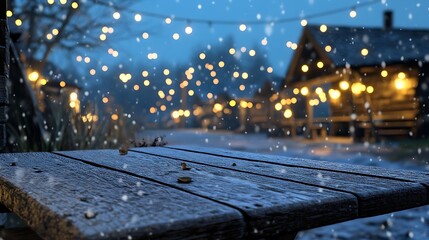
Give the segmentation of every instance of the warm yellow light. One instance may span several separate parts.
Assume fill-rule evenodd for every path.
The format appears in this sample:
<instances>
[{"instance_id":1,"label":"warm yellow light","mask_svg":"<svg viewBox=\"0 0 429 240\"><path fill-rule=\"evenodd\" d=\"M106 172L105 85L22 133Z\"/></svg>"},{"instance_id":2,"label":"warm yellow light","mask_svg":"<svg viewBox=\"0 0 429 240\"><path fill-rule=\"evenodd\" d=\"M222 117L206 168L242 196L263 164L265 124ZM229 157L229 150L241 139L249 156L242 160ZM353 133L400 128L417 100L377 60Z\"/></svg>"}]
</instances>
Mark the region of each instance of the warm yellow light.
<instances>
[{"instance_id":1,"label":"warm yellow light","mask_svg":"<svg viewBox=\"0 0 429 240\"><path fill-rule=\"evenodd\" d=\"M388 71L386 70L382 70L381 73L382 78L383 77L387 77L388 75Z\"/></svg>"},{"instance_id":2,"label":"warm yellow light","mask_svg":"<svg viewBox=\"0 0 429 240\"><path fill-rule=\"evenodd\" d=\"M58 35L59 34L59 30L55 28L55 29L52 30L52 34L54 35Z\"/></svg>"},{"instance_id":3,"label":"warm yellow light","mask_svg":"<svg viewBox=\"0 0 429 240\"><path fill-rule=\"evenodd\" d=\"M367 92L369 93L373 93L374 91L374 87L372 86L368 86L366 89Z\"/></svg>"},{"instance_id":4,"label":"warm yellow light","mask_svg":"<svg viewBox=\"0 0 429 240\"><path fill-rule=\"evenodd\" d=\"M243 32L244 31L248 28L247 27L245 24L241 24L239 27L239 30Z\"/></svg>"},{"instance_id":5,"label":"warm yellow light","mask_svg":"<svg viewBox=\"0 0 429 240\"><path fill-rule=\"evenodd\" d=\"M366 87L366 86L359 82L355 82L357 83L353 83L351 89L353 94L359 95L362 91L365 91Z\"/></svg>"},{"instance_id":6,"label":"warm yellow light","mask_svg":"<svg viewBox=\"0 0 429 240\"><path fill-rule=\"evenodd\" d=\"M47 0L47 3L51 5L54 4L54 0Z\"/></svg>"},{"instance_id":7,"label":"warm yellow light","mask_svg":"<svg viewBox=\"0 0 429 240\"><path fill-rule=\"evenodd\" d=\"M142 74L143 77L147 77L149 75L148 71L143 71Z\"/></svg>"},{"instance_id":8,"label":"warm yellow light","mask_svg":"<svg viewBox=\"0 0 429 240\"><path fill-rule=\"evenodd\" d=\"M70 97L69 95L70 101L76 101L78 97L78 96L76 92L74 92L70 93Z\"/></svg>"},{"instance_id":9,"label":"warm yellow light","mask_svg":"<svg viewBox=\"0 0 429 240\"><path fill-rule=\"evenodd\" d=\"M398 78L403 79L407 78L406 77L406 74L403 72L399 72L398 74Z\"/></svg>"},{"instance_id":10,"label":"warm yellow light","mask_svg":"<svg viewBox=\"0 0 429 240\"><path fill-rule=\"evenodd\" d=\"M317 67L319 68L323 68L324 67L324 63L320 61L318 62L317 63Z\"/></svg>"},{"instance_id":11,"label":"warm yellow light","mask_svg":"<svg viewBox=\"0 0 429 240\"><path fill-rule=\"evenodd\" d=\"M235 54L236 50L234 48L230 48L229 51L229 52L231 55Z\"/></svg>"},{"instance_id":12,"label":"warm yellow light","mask_svg":"<svg viewBox=\"0 0 429 240\"><path fill-rule=\"evenodd\" d=\"M140 22L142 20L142 16L139 14L135 14L134 19L136 22Z\"/></svg>"},{"instance_id":13,"label":"warm yellow light","mask_svg":"<svg viewBox=\"0 0 429 240\"><path fill-rule=\"evenodd\" d=\"M180 37L181 36L177 33L174 33L172 36L174 40L178 40Z\"/></svg>"},{"instance_id":14,"label":"warm yellow light","mask_svg":"<svg viewBox=\"0 0 429 240\"><path fill-rule=\"evenodd\" d=\"M174 95L175 94L175 90L174 89L170 89L169 92L170 95Z\"/></svg>"},{"instance_id":15,"label":"warm yellow light","mask_svg":"<svg viewBox=\"0 0 429 240\"><path fill-rule=\"evenodd\" d=\"M143 84L145 85L143 86L149 86L150 85L150 81L148 80L144 80Z\"/></svg>"},{"instance_id":16,"label":"warm yellow light","mask_svg":"<svg viewBox=\"0 0 429 240\"><path fill-rule=\"evenodd\" d=\"M218 64L219 67L222 68L226 65L225 64L223 61L220 61Z\"/></svg>"},{"instance_id":17,"label":"warm yellow light","mask_svg":"<svg viewBox=\"0 0 429 240\"><path fill-rule=\"evenodd\" d=\"M172 80L169 78L167 78L166 77L165 82L168 86L172 85Z\"/></svg>"},{"instance_id":18,"label":"warm yellow light","mask_svg":"<svg viewBox=\"0 0 429 240\"><path fill-rule=\"evenodd\" d=\"M89 75L93 75L92 76L96 74L96 70L94 69L90 69L89 73L91 74Z\"/></svg>"},{"instance_id":19,"label":"warm yellow light","mask_svg":"<svg viewBox=\"0 0 429 240\"><path fill-rule=\"evenodd\" d=\"M330 98L335 100L339 98L341 96L341 92L338 90L334 89L330 89L328 93L329 93Z\"/></svg>"},{"instance_id":20,"label":"warm yellow light","mask_svg":"<svg viewBox=\"0 0 429 240\"><path fill-rule=\"evenodd\" d=\"M238 78L240 74L238 72L234 72L233 75L234 78Z\"/></svg>"},{"instance_id":21,"label":"warm yellow light","mask_svg":"<svg viewBox=\"0 0 429 240\"><path fill-rule=\"evenodd\" d=\"M245 79L249 78L248 77L248 73L247 72L243 72L242 74L242 78Z\"/></svg>"},{"instance_id":22,"label":"warm yellow light","mask_svg":"<svg viewBox=\"0 0 429 240\"><path fill-rule=\"evenodd\" d=\"M193 90L189 90L188 93L189 96L193 96L194 95L194 91Z\"/></svg>"},{"instance_id":23,"label":"warm yellow light","mask_svg":"<svg viewBox=\"0 0 429 240\"><path fill-rule=\"evenodd\" d=\"M361 50L361 54L364 56L367 56L369 52L368 49L364 48Z\"/></svg>"},{"instance_id":24,"label":"warm yellow light","mask_svg":"<svg viewBox=\"0 0 429 240\"><path fill-rule=\"evenodd\" d=\"M321 87L317 87L315 90L315 93L319 95L323 93L323 89Z\"/></svg>"},{"instance_id":25,"label":"warm yellow light","mask_svg":"<svg viewBox=\"0 0 429 240\"><path fill-rule=\"evenodd\" d=\"M241 91L244 91L246 89L245 85L241 84L239 87L240 92Z\"/></svg>"},{"instance_id":26,"label":"warm yellow light","mask_svg":"<svg viewBox=\"0 0 429 240\"><path fill-rule=\"evenodd\" d=\"M13 16L13 12L11 10L7 10L6 15L8 17L12 17Z\"/></svg>"},{"instance_id":27,"label":"warm yellow light","mask_svg":"<svg viewBox=\"0 0 429 240\"><path fill-rule=\"evenodd\" d=\"M28 76L28 79L33 82L38 80L39 76L39 73L35 71L31 72Z\"/></svg>"},{"instance_id":28,"label":"warm yellow light","mask_svg":"<svg viewBox=\"0 0 429 240\"><path fill-rule=\"evenodd\" d=\"M133 86L133 88L136 92L137 91L140 89L140 86L136 84Z\"/></svg>"},{"instance_id":29,"label":"warm yellow light","mask_svg":"<svg viewBox=\"0 0 429 240\"><path fill-rule=\"evenodd\" d=\"M193 30L191 26L187 26L185 29L185 33L189 35L190 34L194 31Z\"/></svg>"},{"instance_id":30,"label":"warm yellow light","mask_svg":"<svg viewBox=\"0 0 429 240\"><path fill-rule=\"evenodd\" d=\"M249 108L249 109L253 107L253 103L251 102L247 102L247 108Z\"/></svg>"},{"instance_id":31,"label":"warm yellow light","mask_svg":"<svg viewBox=\"0 0 429 240\"><path fill-rule=\"evenodd\" d=\"M326 32L327 30L327 26L324 24L323 23L320 27L320 31L322 32Z\"/></svg>"},{"instance_id":32,"label":"warm yellow light","mask_svg":"<svg viewBox=\"0 0 429 240\"><path fill-rule=\"evenodd\" d=\"M170 74L170 73L169 69L164 69L163 72L164 75L166 76Z\"/></svg>"},{"instance_id":33,"label":"warm yellow light","mask_svg":"<svg viewBox=\"0 0 429 240\"><path fill-rule=\"evenodd\" d=\"M211 71L210 74L211 77L215 77L216 75L216 71Z\"/></svg>"},{"instance_id":34,"label":"warm yellow light","mask_svg":"<svg viewBox=\"0 0 429 240\"><path fill-rule=\"evenodd\" d=\"M100 34L99 37L99 38L101 41L105 41L107 38L108 37L104 34Z\"/></svg>"},{"instance_id":35,"label":"warm yellow light","mask_svg":"<svg viewBox=\"0 0 429 240\"><path fill-rule=\"evenodd\" d=\"M284 113L284 117L287 118L291 118L292 116L292 111L290 109L286 109Z\"/></svg>"},{"instance_id":36,"label":"warm yellow light","mask_svg":"<svg viewBox=\"0 0 429 240\"><path fill-rule=\"evenodd\" d=\"M76 2L73 2L71 5L71 6L73 9L77 9L79 6L80 5Z\"/></svg>"},{"instance_id":37,"label":"warm yellow light","mask_svg":"<svg viewBox=\"0 0 429 240\"><path fill-rule=\"evenodd\" d=\"M332 49L333 48L329 45L327 45L326 47L325 45L325 50L326 52L330 52Z\"/></svg>"},{"instance_id":38,"label":"warm yellow light","mask_svg":"<svg viewBox=\"0 0 429 240\"><path fill-rule=\"evenodd\" d=\"M256 55L256 51L252 49L249 51L249 55L251 56L255 56Z\"/></svg>"},{"instance_id":39,"label":"warm yellow light","mask_svg":"<svg viewBox=\"0 0 429 240\"><path fill-rule=\"evenodd\" d=\"M190 115L190 111L189 110L185 110L183 114L185 118L186 117L189 117Z\"/></svg>"},{"instance_id":40,"label":"warm yellow light","mask_svg":"<svg viewBox=\"0 0 429 240\"><path fill-rule=\"evenodd\" d=\"M53 36L51 33L48 33L46 36L47 39L50 40L54 37Z\"/></svg>"},{"instance_id":41,"label":"warm yellow light","mask_svg":"<svg viewBox=\"0 0 429 240\"><path fill-rule=\"evenodd\" d=\"M219 85L219 80L220 79L217 78L213 79L213 84L217 85L218 83Z\"/></svg>"},{"instance_id":42,"label":"warm yellow light","mask_svg":"<svg viewBox=\"0 0 429 240\"><path fill-rule=\"evenodd\" d=\"M291 100L292 104L296 104L297 102L297 98L293 97Z\"/></svg>"},{"instance_id":43,"label":"warm yellow light","mask_svg":"<svg viewBox=\"0 0 429 240\"><path fill-rule=\"evenodd\" d=\"M163 99L164 97L165 99L165 93L161 90L159 90L158 93L159 98Z\"/></svg>"},{"instance_id":44,"label":"warm yellow light","mask_svg":"<svg viewBox=\"0 0 429 240\"><path fill-rule=\"evenodd\" d=\"M232 107L236 106L236 101L235 100L231 100L230 102L229 100L229 105Z\"/></svg>"},{"instance_id":45,"label":"warm yellow light","mask_svg":"<svg viewBox=\"0 0 429 240\"><path fill-rule=\"evenodd\" d=\"M222 104L218 103L216 103L213 108L213 112L217 113L215 112L220 112L224 109L223 108Z\"/></svg>"},{"instance_id":46,"label":"warm yellow light","mask_svg":"<svg viewBox=\"0 0 429 240\"><path fill-rule=\"evenodd\" d=\"M112 114L111 117L111 119L115 121L118 120L119 116L116 114Z\"/></svg>"},{"instance_id":47,"label":"warm yellow light","mask_svg":"<svg viewBox=\"0 0 429 240\"><path fill-rule=\"evenodd\" d=\"M107 102L108 104L109 100L107 97L103 97L102 100L102 102L106 104Z\"/></svg>"},{"instance_id":48,"label":"warm yellow light","mask_svg":"<svg viewBox=\"0 0 429 240\"><path fill-rule=\"evenodd\" d=\"M281 103L276 103L274 107L275 107L275 110L280 111L282 108L283 107Z\"/></svg>"},{"instance_id":49,"label":"warm yellow light","mask_svg":"<svg viewBox=\"0 0 429 240\"><path fill-rule=\"evenodd\" d=\"M165 105L161 105L160 108L161 111L166 111L167 107Z\"/></svg>"},{"instance_id":50,"label":"warm yellow light","mask_svg":"<svg viewBox=\"0 0 429 240\"><path fill-rule=\"evenodd\" d=\"M340 89L345 90L349 89L350 86L348 82L344 80L340 82L339 85Z\"/></svg>"},{"instance_id":51,"label":"warm yellow light","mask_svg":"<svg viewBox=\"0 0 429 240\"><path fill-rule=\"evenodd\" d=\"M273 72L273 68L272 67L268 67L267 70L268 73L272 73Z\"/></svg>"},{"instance_id":52,"label":"warm yellow light","mask_svg":"<svg viewBox=\"0 0 429 240\"><path fill-rule=\"evenodd\" d=\"M309 91L308 87L302 87L300 91L303 96L304 96L308 95Z\"/></svg>"},{"instance_id":53,"label":"warm yellow light","mask_svg":"<svg viewBox=\"0 0 429 240\"><path fill-rule=\"evenodd\" d=\"M179 118L180 116L178 111L173 111L171 114L172 118L175 119Z\"/></svg>"},{"instance_id":54,"label":"warm yellow light","mask_svg":"<svg viewBox=\"0 0 429 240\"><path fill-rule=\"evenodd\" d=\"M298 88L294 88L293 91L294 94L299 94L300 90Z\"/></svg>"},{"instance_id":55,"label":"warm yellow light","mask_svg":"<svg viewBox=\"0 0 429 240\"><path fill-rule=\"evenodd\" d=\"M46 85L47 84L47 80L43 78L43 79L40 80L40 84L42 85Z\"/></svg>"},{"instance_id":56,"label":"warm yellow light","mask_svg":"<svg viewBox=\"0 0 429 240\"><path fill-rule=\"evenodd\" d=\"M16 19L15 21L15 25L19 27L20 26L22 25L22 20L20 19Z\"/></svg>"},{"instance_id":57,"label":"warm yellow light","mask_svg":"<svg viewBox=\"0 0 429 240\"><path fill-rule=\"evenodd\" d=\"M166 25L167 24L171 24L172 21L170 17L169 19L168 16L165 20Z\"/></svg>"},{"instance_id":58,"label":"warm yellow light","mask_svg":"<svg viewBox=\"0 0 429 240\"><path fill-rule=\"evenodd\" d=\"M303 27L306 26L308 24L307 20L303 19L302 19L300 23L302 27L303 25Z\"/></svg>"},{"instance_id":59,"label":"warm yellow light","mask_svg":"<svg viewBox=\"0 0 429 240\"><path fill-rule=\"evenodd\" d=\"M208 93L207 96L208 99L212 99L213 98L213 94L212 93Z\"/></svg>"},{"instance_id":60,"label":"warm yellow light","mask_svg":"<svg viewBox=\"0 0 429 240\"><path fill-rule=\"evenodd\" d=\"M61 81L59 84L61 88L62 86L62 88L66 86L66 82L65 81Z\"/></svg>"},{"instance_id":61,"label":"warm yellow light","mask_svg":"<svg viewBox=\"0 0 429 240\"><path fill-rule=\"evenodd\" d=\"M200 53L199 58L202 60L204 60L206 57L205 53Z\"/></svg>"},{"instance_id":62,"label":"warm yellow light","mask_svg":"<svg viewBox=\"0 0 429 240\"><path fill-rule=\"evenodd\" d=\"M349 15L351 18L355 18L357 16L357 12L355 10L351 10L349 14Z\"/></svg>"},{"instance_id":63,"label":"warm yellow light","mask_svg":"<svg viewBox=\"0 0 429 240\"><path fill-rule=\"evenodd\" d=\"M105 65L102 66L102 71L106 72L107 70L108 72L108 67Z\"/></svg>"},{"instance_id":64,"label":"warm yellow light","mask_svg":"<svg viewBox=\"0 0 429 240\"><path fill-rule=\"evenodd\" d=\"M268 41L266 37L265 37L261 40L261 44L264 46L266 46L268 43Z\"/></svg>"},{"instance_id":65,"label":"warm yellow light","mask_svg":"<svg viewBox=\"0 0 429 240\"><path fill-rule=\"evenodd\" d=\"M245 101L240 101L240 107L245 108L247 107L247 102Z\"/></svg>"},{"instance_id":66,"label":"warm yellow light","mask_svg":"<svg viewBox=\"0 0 429 240\"><path fill-rule=\"evenodd\" d=\"M154 107L151 107L149 110L151 114L155 114L157 111L158 110Z\"/></svg>"},{"instance_id":67,"label":"warm yellow light","mask_svg":"<svg viewBox=\"0 0 429 240\"><path fill-rule=\"evenodd\" d=\"M405 79L399 78L399 76L396 80L395 78L395 85L396 89L401 90L405 88L406 84Z\"/></svg>"},{"instance_id":68,"label":"warm yellow light","mask_svg":"<svg viewBox=\"0 0 429 240\"><path fill-rule=\"evenodd\" d=\"M76 106L76 102L70 102L69 104L70 108L75 108Z\"/></svg>"},{"instance_id":69,"label":"warm yellow light","mask_svg":"<svg viewBox=\"0 0 429 240\"><path fill-rule=\"evenodd\" d=\"M145 33L142 33L142 38L144 39L148 39L149 38L149 34L147 32L143 32Z\"/></svg>"},{"instance_id":70,"label":"warm yellow light","mask_svg":"<svg viewBox=\"0 0 429 240\"><path fill-rule=\"evenodd\" d=\"M308 72L309 68L308 65L304 64L304 66L303 64L301 68L302 72L306 73L304 72Z\"/></svg>"},{"instance_id":71,"label":"warm yellow light","mask_svg":"<svg viewBox=\"0 0 429 240\"><path fill-rule=\"evenodd\" d=\"M60 2L63 6L64 5L67 3L67 0L60 0Z\"/></svg>"},{"instance_id":72,"label":"warm yellow light","mask_svg":"<svg viewBox=\"0 0 429 240\"><path fill-rule=\"evenodd\" d=\"M118 20L121 16L119 12L114 12L113 14L113 18L117 20L117 18Z\"/></svg>"}]
</instances>

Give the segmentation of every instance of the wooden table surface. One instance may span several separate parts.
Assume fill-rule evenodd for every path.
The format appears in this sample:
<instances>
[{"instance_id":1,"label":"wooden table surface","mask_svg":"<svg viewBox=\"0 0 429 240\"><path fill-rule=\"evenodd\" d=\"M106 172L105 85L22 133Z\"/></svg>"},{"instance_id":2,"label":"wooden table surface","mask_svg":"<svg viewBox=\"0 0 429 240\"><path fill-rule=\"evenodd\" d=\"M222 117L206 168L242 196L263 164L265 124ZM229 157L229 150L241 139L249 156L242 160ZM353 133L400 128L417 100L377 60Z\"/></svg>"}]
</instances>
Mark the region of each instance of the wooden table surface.
<instances>
[{"instance_id":1,"label":"wooden table surface","mask_svg":"<svg viewBox=\"0 0 429 240\"><path fill-rule=\"evenodd\" d=\"M185 238L198 239L214 238L235 239L242 237L249 238L270 238L274 236L284 236L305 229L411 208L428 204L429 173L412 171L390 170L380 168L240 152L221 149L186 146L131 148L127 155L119 155L118 150L99 150L44 153L24 153L0 154L0 203L18 215L44 239L77 239L134 238L145 237L179 239ZM192 177L190 184L177 182L180 177ZM191 170L183 170L180 165L183 161Z\"/></svg>"}]
</instances>

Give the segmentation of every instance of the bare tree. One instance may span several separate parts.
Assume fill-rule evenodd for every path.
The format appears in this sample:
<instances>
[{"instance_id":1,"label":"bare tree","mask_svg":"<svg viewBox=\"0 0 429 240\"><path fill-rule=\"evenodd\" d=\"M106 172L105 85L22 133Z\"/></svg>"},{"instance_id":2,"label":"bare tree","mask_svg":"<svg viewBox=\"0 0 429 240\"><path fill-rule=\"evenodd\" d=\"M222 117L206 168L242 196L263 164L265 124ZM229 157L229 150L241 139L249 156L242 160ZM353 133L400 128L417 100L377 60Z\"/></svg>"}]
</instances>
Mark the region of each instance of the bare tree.
<instances>
[{"instance_id":1,"label":"bare tree","mask_svg":"<svg viewBox=\"0 0 429 240\"><path fill-rule=\"evenodd\" d=\"M129 12L129 8L133 2L132 0L109 1L97 0L10 0L10 7L13 11L14 18L22 20L22 43L21 48L26 58L27 64L40 69L44 67L54 49L73 51L82 48L91 48L101 44L100 35L102 27L111 26L114 22L113 13L117 11L122 13Z\"/></svg>"}]
</instances>

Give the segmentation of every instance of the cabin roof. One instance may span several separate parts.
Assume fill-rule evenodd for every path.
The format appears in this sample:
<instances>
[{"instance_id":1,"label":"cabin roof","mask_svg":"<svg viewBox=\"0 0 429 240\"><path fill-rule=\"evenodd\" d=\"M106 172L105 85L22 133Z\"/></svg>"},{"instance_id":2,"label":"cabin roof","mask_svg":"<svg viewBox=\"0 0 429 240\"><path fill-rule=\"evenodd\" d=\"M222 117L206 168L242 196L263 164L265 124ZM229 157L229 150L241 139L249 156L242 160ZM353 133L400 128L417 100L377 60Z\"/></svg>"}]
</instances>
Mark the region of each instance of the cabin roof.
<instances>
[{"instance_id":1,"label":"cabin roof","mask_svg":"<svg viewBox=\"0 0 429 240\"><path fill-rule=\"evenodd\" d=\"M345 66L347 62L352 66L379 65L384 61L386 64L398 62L421 61L429 62L429 29L403 29L395 28L387 30L383 28L351 27L337 26L328 26L327 32L320 32L320 26L313 25L309 25L305 27L310 32L314 39L323 49L328 45L332 46L332 51L326 53L328 56L337 67ZM368 56L363 56L361 52L365 47L368 51Z\"/></svg>"}]
</instances>

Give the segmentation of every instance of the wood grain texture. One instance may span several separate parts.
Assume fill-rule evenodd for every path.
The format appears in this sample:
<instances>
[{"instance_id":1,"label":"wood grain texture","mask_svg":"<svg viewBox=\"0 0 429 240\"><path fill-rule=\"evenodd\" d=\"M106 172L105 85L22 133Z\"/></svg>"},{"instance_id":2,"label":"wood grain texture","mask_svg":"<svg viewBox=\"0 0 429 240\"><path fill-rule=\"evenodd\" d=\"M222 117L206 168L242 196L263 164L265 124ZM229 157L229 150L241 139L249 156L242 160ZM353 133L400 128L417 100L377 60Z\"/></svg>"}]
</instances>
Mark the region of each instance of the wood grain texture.
<instances>
[{"instance_id":1,"label":"wood grain texture","mask_svg":"<svg viewBox=\"0 0 429 240\"><path fill-rule=\"evenodd\" d=\"M429 172L402 170L388 169L379 167L371 166L355 165L351 164L323 161L298 158L292 158L281 156L262 154L237 151L218 148L183 146L176 145L174 146L168 146L169 148L180 149L187 151L203 153L216 156L226 157L240 159L249 161L270 163L278 165L296 167L309 169L308 168L339 172L350 173L358 175L383 177L384 178L401 180L411 182L417 182L429 187Z\"/></svg>"},{"instance_id":2,"label":"wood grain texture","mask_svg":"<svg viewBox=\"0 0 429 240\"><path fill-rule=\"evenodd\" d=\"M131 152L123 156L119 155L118 150L98 150L96 151L80 151L58 152L60 154L82 160L87 162L106 166L173 185L178 188L234 206L244 212L248 223L247 238L254 238L271 237L279 233L290 232L321 226L352 219L357 217L357 205L356 198L351 194L338 192L307 185L234 171L198 164L187 163L191 170L182 170L181 161ZM193 181L187 184L178 184L177 179L183 176L191 177ZM149 148L163 151L163 148Z\"/></svg>"},{"instance_id":3,"label":"wood grain texture","mask_svg":"<svg viewBox=\"0 0 429 240\"><path fill-rule=\"evenodd\" d=\"M347 173L337 172L315 169L301 168L277 165L261 162L255 162L247 161L226 157L221 157L193 152L176 150L167 148L136 148L135 151L173 158L184 161L206 164L212 166L219 167L235 171L241 171L276 178L293 181L329 189L350 193L356 196L359 204L359 217L366 217L405 209L424 205L428 203L426 188L421 184L381 178L364 176Z\"/></svg>"},{"instance_id":4,"label":"wood grain texture","mask_svg":"<svg viewBox=\"0 0 429 240\"><path fill-rule=\"evenodd\" d=\"M129 236L133 238L170 238L174 239L187 238L193 239L206 238L226 238L234 239L243 236L244 222L239 211L224 205L166 186L122 173L88 165L80 162L49 153L21 153L17 154L0 154L0 202L18 215L34 230L42 237L48 239L125 239Z\"/></svg>"}]
</instances>

